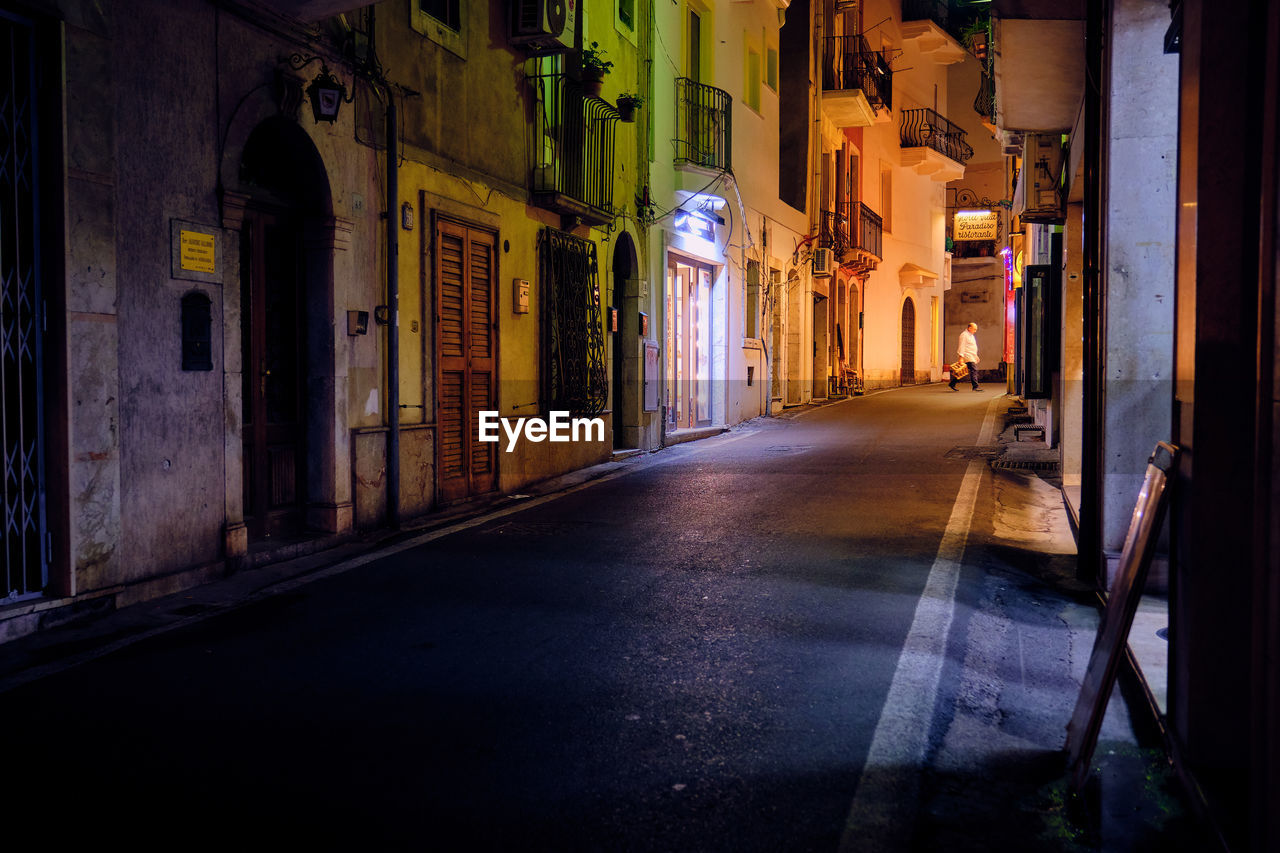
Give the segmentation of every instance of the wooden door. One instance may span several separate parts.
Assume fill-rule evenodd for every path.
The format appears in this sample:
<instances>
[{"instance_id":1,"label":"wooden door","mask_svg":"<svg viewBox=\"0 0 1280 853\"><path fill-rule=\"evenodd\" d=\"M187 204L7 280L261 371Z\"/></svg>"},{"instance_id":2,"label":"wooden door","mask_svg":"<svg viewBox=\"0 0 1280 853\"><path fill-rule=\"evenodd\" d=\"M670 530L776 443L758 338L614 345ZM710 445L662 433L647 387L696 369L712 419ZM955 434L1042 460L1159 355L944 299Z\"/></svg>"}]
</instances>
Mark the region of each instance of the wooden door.
<instances>
[{"instance_id":1,"label":"wooden door","mask_svg":"<svg viewBox=\"0 0 1280 853\"><path fill-rule=\"evenodd\" d=\"M302 529L305 497L305 380L303 291L299 228L288 217L275 213L248 211L242 232L242 355L245 518L252 539L298 532Z\"/></svg>"},{"instance_id":2,"label":"wooden door","mask_svg":"<svg viewBox=\"0 0 1280 853\"><path fill-rule=\"evenodd\" d=\"M441 502L451 502L494 490L496 484L496 443L478 442L479 412L496 409L496 235L442 218L436 225L435 292L438 439L437 446L438 495Z\"/></svg>"},{"instance_id":3,"label":"wooden door","mask_svg":"<svg viewBox=\"0 0 1280 853\"><path fill-rule=\"evenodd\" d=\"M903 304L901 318L901 360L900 383L904 385L915 383L915 341L916 327L914 301L908 297Z\"/></svg>"}]
</instances>

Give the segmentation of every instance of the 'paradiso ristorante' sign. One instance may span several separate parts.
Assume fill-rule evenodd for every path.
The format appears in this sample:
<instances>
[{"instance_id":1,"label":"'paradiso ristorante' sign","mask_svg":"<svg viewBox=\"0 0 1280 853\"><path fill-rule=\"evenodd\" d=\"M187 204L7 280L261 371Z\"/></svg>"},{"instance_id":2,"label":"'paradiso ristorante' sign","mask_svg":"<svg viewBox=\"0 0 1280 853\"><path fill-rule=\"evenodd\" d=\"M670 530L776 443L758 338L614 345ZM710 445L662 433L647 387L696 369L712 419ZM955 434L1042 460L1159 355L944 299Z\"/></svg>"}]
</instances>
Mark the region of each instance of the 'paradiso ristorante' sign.
<instances>
[{"instance_id":1,"label":"'paradiso ristorante' sign","mask_svg":"<svg viewBox=\"0 0 1280 853\"><path fill-rule=\"evenodd\" d=\"M954 224L953 233L955 241L968 240L995 240L998 236L998 215L996 210L962 210L954 213Z\"/></svg>"}]
</instances>

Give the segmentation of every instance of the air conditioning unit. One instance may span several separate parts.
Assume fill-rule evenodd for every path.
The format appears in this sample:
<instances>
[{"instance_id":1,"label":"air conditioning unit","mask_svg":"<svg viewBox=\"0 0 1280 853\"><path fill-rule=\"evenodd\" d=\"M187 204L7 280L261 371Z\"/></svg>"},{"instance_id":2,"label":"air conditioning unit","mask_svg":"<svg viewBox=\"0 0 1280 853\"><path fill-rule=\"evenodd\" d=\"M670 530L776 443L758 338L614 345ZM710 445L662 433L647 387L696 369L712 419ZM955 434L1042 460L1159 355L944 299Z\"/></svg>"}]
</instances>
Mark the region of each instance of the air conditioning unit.
<instances>
[{"instance_id":1,"label":"air conditioning unit","mask_svg":"<svg viewBox=\"0 0 1280 853\"><path fill-rule=\"evenodd\" d=\"M1047 224L1062 224L1066 222L1065 154L1060 133L1029 133L1024 136L1023 165L1019 180L1025 206L1020 215L1023 221Z\"/></svg>"},{"instance_id":2,"label":"air conditioning unit","mask_svg":"<svg viewBox=\"0 0 1280 853\"><path fill-rule=\"evenodd\" d=\"M512 0L511 42L544 50L561 51L572 49L574 45L577 0Z\"/></svg>"},{"instance_id":3,"label":"air conditioning unit","mask_svg":"<svg viewBox=\"0 0 1280 853\"><path fill-rule=\"evenodd\" d=\"M834 269L834 260L833 251L828 248L818 248L814 250L813 259L813 264L812 275L815 277L832 277Z\"/></svg>"}]
</instances>

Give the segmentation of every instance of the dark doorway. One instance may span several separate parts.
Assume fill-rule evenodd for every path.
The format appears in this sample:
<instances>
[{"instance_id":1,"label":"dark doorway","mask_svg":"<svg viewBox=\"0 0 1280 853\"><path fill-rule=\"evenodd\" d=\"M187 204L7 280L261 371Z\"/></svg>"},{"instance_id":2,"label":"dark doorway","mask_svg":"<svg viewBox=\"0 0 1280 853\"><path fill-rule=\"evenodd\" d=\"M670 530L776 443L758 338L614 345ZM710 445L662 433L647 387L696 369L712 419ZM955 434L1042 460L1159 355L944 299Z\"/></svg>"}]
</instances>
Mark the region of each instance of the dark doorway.
<instances>
[{"instance_id":1,"label":"dark doorway","mask_svg":"<svg viewBox=\"0 0 1280 853\"><path fill-rule=\"evenodd\" d=\"M909 296L903 303L901 318L901 360L900 383L906 385L915 383L915 341L916 325L915 310L913 301Z\"/></svg>"},{"instance_id":2,"label":"dark doorway","mask_svg":"<svg viewBox=\"0 0 1280 853\"><path fill-rule=\"evenodd\" d=\"M45 509L44 337L40 218L40 183L37 126L42 123L36 68L44 64L37 52L35 26L29 21L0 14L0 42L7 50L0 67L0 398L0 448L4 482L0 482L0 505L6 510L0 557L0 594L15 600L42 594L47 581L48 544Z\"/></svg>"},{"instance_id":3,"label":"dark doorway","mask_svg":"<svg viewBox=\"0 0 1280 853\"><path fill-rule=\"evenodd\" d=\"M295 533L301 531L305 493L305 426L304 371L305 316L302 309L303 284L299 229L287 213L249 210L241 234L242 286L242 351L245 517L251 538L261 538Z\"/></svg>"},{"instance_id":4,"label":"dark doorway","mask_svg":"<svg viewBox=\"0 0 1280 853\"><path fill-rule=\"evenodd\" d=\"M328 182L319 154L295 122L277 117L262 122L251 134L243 150L239 179L248 199L241 231L241 324L244 516L251 540L297 534L303 531L309 494L308 471L310 455L320 452L305 392L315 362L318 366L322 355L308 336L309 305L316 311L326 302L306 284L318 271L307 267L320 263L314 252L307 254L304 238L329 209Z\"/></svg>"},{"instance_id":5,"label":"dark doorway","mask_svg":"<svg viewBox=\"0 0 1280 853\"><path fill-rule=\"evenodd\" d=\"M625 449L639 446L641 397L640 323L638 290L628 290L629 285L634 288L639 270L635 247L630 235L624 232L619 237L615 245L612 260L612 291L611 304L618 315L618 328L612 335L612 356L611 373L613 444L614 449ZM633 437L628 438L628 429Z\"/></svg>"}]
</instances>

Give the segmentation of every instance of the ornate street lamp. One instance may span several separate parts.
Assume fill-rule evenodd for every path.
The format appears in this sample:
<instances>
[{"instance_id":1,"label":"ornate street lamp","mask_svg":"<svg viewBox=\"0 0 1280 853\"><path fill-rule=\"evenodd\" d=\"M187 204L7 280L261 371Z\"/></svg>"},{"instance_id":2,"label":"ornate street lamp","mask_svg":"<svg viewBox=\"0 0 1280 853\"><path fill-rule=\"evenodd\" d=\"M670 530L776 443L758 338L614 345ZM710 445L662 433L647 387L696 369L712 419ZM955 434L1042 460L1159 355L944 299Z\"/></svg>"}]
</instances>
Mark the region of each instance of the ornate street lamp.
<instances>
[{"instance_id":1,"label":"ornate street lamp","mask_svg":"<svg viewBox=\"0 0 1280 853\"><path fill-rule=\"evenodd\" d=\"M354 98L348 98L344 84L322 63L322 70L306 89L311 103L314 118L316 122L325 121L331 123L336 122L341 104L345 101L349 102Z\"/></svg>"}]
</instances>

